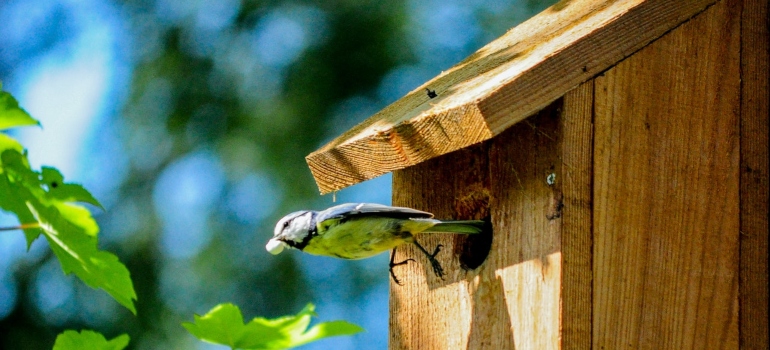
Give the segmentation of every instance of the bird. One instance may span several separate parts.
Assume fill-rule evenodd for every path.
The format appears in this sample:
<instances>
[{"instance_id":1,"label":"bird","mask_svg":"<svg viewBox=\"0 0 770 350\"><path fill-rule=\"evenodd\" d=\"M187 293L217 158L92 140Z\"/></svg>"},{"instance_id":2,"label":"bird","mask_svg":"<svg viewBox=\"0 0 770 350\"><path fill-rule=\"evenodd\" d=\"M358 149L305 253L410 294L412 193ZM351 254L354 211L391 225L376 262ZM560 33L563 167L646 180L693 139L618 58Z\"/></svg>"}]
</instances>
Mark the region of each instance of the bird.
<instances>
[{"instance_id":1,"label":"bird","mask_svg":"<svg viewBox=\"0 0 770 350\"><path fill-rule=\"evenodd\" d=\"M345 203L320 211L306 210L296 211L286 215L277 222L273 237L266 243L266 250L276 256L286 248L295 249L309 254L346 259L361 259L371 257L392 249L389 267L390 274L396 284L401 284L393 271L394 267L408 263L411 259L407 259L398 263L394 262L396 247L406 243L414 244L428 259L435 274L442 280L445 272L435 257L443 246L439 244L431 254L414 237L421 233L432 233L477 234L483 232L485 222L481 220L436 220L431 213L404 207L396 207L370 203Z\"/></svg>"}]
</instances>

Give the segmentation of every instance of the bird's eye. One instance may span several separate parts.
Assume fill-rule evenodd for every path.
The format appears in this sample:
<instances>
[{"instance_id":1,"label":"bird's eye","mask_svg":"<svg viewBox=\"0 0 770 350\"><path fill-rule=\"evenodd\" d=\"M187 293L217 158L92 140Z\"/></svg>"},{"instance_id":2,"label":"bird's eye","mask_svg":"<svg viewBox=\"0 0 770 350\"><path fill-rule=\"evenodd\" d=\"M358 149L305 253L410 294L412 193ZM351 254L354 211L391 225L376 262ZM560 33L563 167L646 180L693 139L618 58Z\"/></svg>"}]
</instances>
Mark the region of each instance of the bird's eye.
<instances>
[{"instance_id":1,"label":"bird's eye","mask_svg":"<svg viewBox=\"0 0 770 350\"><path fill-rule=\"evenodd\" d=\"M283 223L283 227L284 229L288 227L289 226L289 222L287 221Z\"/></svg>"}]
</instances>

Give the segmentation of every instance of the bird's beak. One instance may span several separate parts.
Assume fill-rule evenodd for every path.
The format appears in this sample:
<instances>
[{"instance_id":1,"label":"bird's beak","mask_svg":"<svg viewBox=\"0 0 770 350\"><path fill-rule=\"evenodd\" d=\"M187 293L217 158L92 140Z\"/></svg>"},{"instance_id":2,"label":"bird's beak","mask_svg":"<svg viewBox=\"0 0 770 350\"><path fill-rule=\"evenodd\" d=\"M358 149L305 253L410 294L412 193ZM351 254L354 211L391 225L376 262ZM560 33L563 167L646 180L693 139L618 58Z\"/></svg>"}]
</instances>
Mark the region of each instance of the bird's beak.
<instances>
[{"instance_id":1,"label":"bird's beak","mask_svg":"<svg viewBox=\"0 0 770 350\"><path fill-rule=\"evenodd\" d=\"M266 250L271 253L271 254L276 255L282 252L286 245L285 243L275 238L271 238L268 242L266 246Z\"/></svg>"}]
</instances>

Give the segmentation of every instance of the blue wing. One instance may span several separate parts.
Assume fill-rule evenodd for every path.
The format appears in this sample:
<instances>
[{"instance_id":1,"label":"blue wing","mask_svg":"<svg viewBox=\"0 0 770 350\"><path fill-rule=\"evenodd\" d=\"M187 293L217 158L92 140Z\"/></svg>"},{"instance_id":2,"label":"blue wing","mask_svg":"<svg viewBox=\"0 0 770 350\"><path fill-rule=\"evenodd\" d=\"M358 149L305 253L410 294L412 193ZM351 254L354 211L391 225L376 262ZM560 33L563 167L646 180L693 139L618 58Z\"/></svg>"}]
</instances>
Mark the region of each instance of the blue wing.
<instances>
[{"instance_id":1,"label":"blue wing","mask_svg":"<svg viewBox=\"0 0 770 350\"><path fill-rule=\"evenodd\" d=\"M377 215L382 217L402 219L419 218L432 218L433 214L426 212L404 207L394 207L377 204L367 203L347 203L332 207L320 212L316 218L316 222L320 223L326 220L332 219L345 220L356 217L371 215Z\"/></svg>"}]
</instances>

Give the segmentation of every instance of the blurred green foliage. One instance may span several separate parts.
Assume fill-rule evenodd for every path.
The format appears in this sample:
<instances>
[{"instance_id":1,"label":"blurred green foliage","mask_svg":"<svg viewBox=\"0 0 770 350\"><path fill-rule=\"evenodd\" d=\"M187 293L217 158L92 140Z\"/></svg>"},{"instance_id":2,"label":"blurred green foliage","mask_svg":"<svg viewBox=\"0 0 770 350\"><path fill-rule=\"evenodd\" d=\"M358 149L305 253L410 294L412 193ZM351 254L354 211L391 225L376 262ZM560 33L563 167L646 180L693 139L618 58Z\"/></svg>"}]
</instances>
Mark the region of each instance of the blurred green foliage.
<instances>
[{"instance_id":1,"label":"blurred green foliage","mask_svg":"<svg viewBox=\"0 0 770 350\"><path fill-rule=\"evenodd\" d=\"M95 217L101 228L99 249L115 252L130 270L137 296L137 317L101 295L68 280L59 280L46 291L68 291L62 301L47 309L39 307L42 281L47 279L51 254L34 250L11 268L18 299L12 312L0 320L0 349L49 349L62 329L94 329L111 338L127 332L132 338L129 349L188 349L199 343L179 325L194 313L201 314L223 301L239 305L245 314L277 317L314 300L326 317L347 319L368 329L366 333L324 340L316 348L385 348L387 344L387 256L348 262L296 254L268 255L263 248L277 219L288 211L331 206L331 196L320 197L306 165L304 156L519 23L554 2L533 0L457 1L400 0L394 1L255 1L92 0L84 3L109 5L119 22L120 47L115 50L123 55L129 67L115 74L130 74L124 95L112 96L109 116L97 126L102 136L117 140L120 148L106 160L125 160L125 166L107 174L119 185L105 194L96 193L107 209ZM2 60L4 55L42 51L68 35L75 17L61 4L51 17L40 21L51 34L29 49L0 51L0 80L24 63L24 57ZM387 182L375 186L364 184L338 193L338 201L388 201ZM85 156L81 168L92 169L104 167L103 158ZM98 140L87 145L90 150L105 148Z\"/></svg>"}]
</instances>

